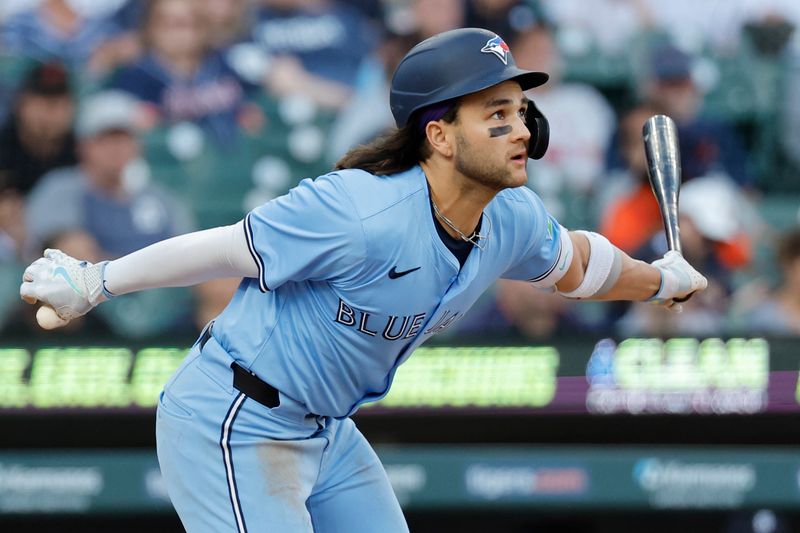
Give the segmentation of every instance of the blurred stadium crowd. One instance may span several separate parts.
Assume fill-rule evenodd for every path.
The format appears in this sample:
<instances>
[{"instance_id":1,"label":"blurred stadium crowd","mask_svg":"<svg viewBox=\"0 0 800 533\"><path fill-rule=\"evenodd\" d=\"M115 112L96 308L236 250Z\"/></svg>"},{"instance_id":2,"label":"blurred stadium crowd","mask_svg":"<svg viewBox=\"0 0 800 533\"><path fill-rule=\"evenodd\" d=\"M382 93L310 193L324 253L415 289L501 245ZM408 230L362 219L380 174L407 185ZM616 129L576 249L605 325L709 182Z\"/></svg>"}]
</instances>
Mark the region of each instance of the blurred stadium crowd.
<instances>
[{"instance_id":1,"label":"blurred stadium crowd","mask_svg":"<svg viewBox=\"0 0 800 533\"><path fill-rule=\"evenodd\" d=\"M17 290L23 266L50 246L89 260L112 258L181 232L236 222L251 208L284 193L303 178L324 174L347 149L392 127L387 85L397 62L415 42L441 31L464 26L488 27L506 39L520 67L550 72L551 82L529 95L551 121L552 143L545 160L529 164L530 185L565 226L597 229L630 254L650 261L666 251L658 209L647 184L641 127L655 113L669 114L679 125L685 185L680 196L684 253L711 281L709 290L687 303L683 314L673 316L646 304L573 303L517 282L499 282L455 328L454 335L518 335L534 340L581 332L626 335L800 335L800 4L794 0L209 0L3 0L0 7L0 318L3 333L35 331L30 307L20 305ZM128 339L175 332L194 333L227 303L237 280L222 280L190 289L151 291L113 300L71 327L75 333L104 332Z\"/></svg>"}]
</instances>

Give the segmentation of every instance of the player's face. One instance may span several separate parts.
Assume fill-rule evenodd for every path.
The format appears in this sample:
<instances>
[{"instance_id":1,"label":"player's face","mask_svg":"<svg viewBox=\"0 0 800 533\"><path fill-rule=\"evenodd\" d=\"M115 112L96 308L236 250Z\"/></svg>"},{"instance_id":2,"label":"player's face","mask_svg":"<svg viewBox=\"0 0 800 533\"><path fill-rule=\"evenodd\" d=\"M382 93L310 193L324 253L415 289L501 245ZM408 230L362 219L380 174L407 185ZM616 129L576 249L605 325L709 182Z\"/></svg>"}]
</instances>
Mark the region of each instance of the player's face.
<instances>
[{"instance_id":1,"label":"player's face","mask_svg":"<svg viewBox=\"0 0 800 533\"><path fill-rule=\"evenodd\" d=\"M455 127L456 149L454 156L455 167L461 174L491 189L496 190L524 185L527 181L526 163L530 133L524 122L528 101L517 82L508 81L462 98Z\"/></svg>"}]
</instances>

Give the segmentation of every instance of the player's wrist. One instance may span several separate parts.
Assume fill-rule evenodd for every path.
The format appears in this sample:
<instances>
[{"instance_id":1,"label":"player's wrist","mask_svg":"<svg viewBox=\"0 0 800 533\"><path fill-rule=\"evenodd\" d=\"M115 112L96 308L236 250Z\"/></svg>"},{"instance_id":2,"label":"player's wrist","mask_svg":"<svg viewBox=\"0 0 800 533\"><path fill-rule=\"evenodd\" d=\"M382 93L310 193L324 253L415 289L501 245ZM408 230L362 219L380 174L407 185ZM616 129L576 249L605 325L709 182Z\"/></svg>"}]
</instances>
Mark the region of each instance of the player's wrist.
<instances>
[{"instance_id":1,"label":"player's wrist","mask_svg":"<svg viewBox=\"0 0 800 533\"><path fill-rule=\"evenodd\" d=\"M106 271L108 264L109 266L110 261L104 261L98 264L100 267L100 286L103 298L99 303L103 301L109 300L117 296L109 290L107 284Z\"/></svg>"},{"instance_id":2,"label":"player's wrist","mask_svg":"<svg viewBox=\"0 0 800 533\"><path fill-rule=\"evenodd\" d=\"M108 261L106 261L95 264L89 264L84 267L83 276L83 280L86 292L87 301L92 308L110 298L107 296L103 281L103 272Z\"/></svg>"},{"instance_id":3,"label":"player's wrist","mask_svg":"<svg viewBox=\"0 0 800 533\"><path fill-rule=\"evenodd\" d=\"M651 302L657 302L659 298L657 297L662 293L664 286L664 277L665 279L664 273L662 269L657 267L654 267L657 271L659 275L659 285L655 292L648 298L644 301Z\"/></svg>"},{"instance_id":4,"label":"player's wrist","mask_svg":"<svg viewBox=\"0 0 800 533\"><path fill-rule=\"evenodd\" d=\"M661 259L654 261L651 265L660 270L662 277L661 286L658 291L649 301L664 302L680 298L684 298L696 291L705 289L708 281L688 263L678 251L669 251Z\"/></svg>"},{"instance_id":5,"label":"player's wrist","mask_svg":"<svg viewBox=\"0 0 800 533\"><path fill-rule=\"evenodd\" d=\"M666 268L660 266L656 266L660 273L661 279L659 288L657 291L648 301L657 302L663 302L671 299L678 295L681 289L681 285L679 277L673 272Z\"/></svg>"}]
</instances>

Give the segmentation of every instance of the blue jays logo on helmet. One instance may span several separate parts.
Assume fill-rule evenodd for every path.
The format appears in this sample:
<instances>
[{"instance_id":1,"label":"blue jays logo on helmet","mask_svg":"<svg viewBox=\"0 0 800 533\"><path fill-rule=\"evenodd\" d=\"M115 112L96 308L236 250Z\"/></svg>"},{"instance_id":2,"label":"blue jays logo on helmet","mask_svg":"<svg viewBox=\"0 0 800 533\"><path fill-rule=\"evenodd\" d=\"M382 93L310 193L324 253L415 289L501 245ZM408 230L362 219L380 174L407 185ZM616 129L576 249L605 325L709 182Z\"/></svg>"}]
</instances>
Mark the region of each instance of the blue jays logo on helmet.
<instances>
[{"instance_id":1,"label":"blue jays logo on helmet","mask_svg":"<svg viewBox=\"0 0 800 533\"><path fill-rule=\"evenodd\" d=\"M510 47L505 43L501 37L496 36L487 41L486 45L481 50L482 53L491 53L496 55L506 66L508 62L508 56L510 53Z\"/></svg>"}]
</instances>

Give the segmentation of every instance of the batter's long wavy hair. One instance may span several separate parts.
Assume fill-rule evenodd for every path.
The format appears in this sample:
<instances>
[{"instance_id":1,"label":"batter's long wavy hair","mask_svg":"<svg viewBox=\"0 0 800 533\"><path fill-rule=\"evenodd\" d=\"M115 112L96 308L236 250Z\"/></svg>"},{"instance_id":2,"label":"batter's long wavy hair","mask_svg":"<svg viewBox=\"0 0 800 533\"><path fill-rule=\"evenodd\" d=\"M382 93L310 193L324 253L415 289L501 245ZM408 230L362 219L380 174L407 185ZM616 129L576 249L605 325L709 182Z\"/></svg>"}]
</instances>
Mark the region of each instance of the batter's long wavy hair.
<instances>
[{"instance_id":1,"label":"batter's long wavy hair","mask_svg":"<svg viewBox=\"0 0 800 533\"><path fill-rule=\"evenodd\" d=\"M388 175L405 171L425 160L432 154L432 148L427 141L424 131L417 123L422 110L413 114L406 126L400 129L394 129L378 137L369 143L357 146L348 151L334 166L334 170L353 169L361 169L376 175ZM456 121L459 105L457 99L440 120L450 123Z\"/></svg>"}]
</instances>

